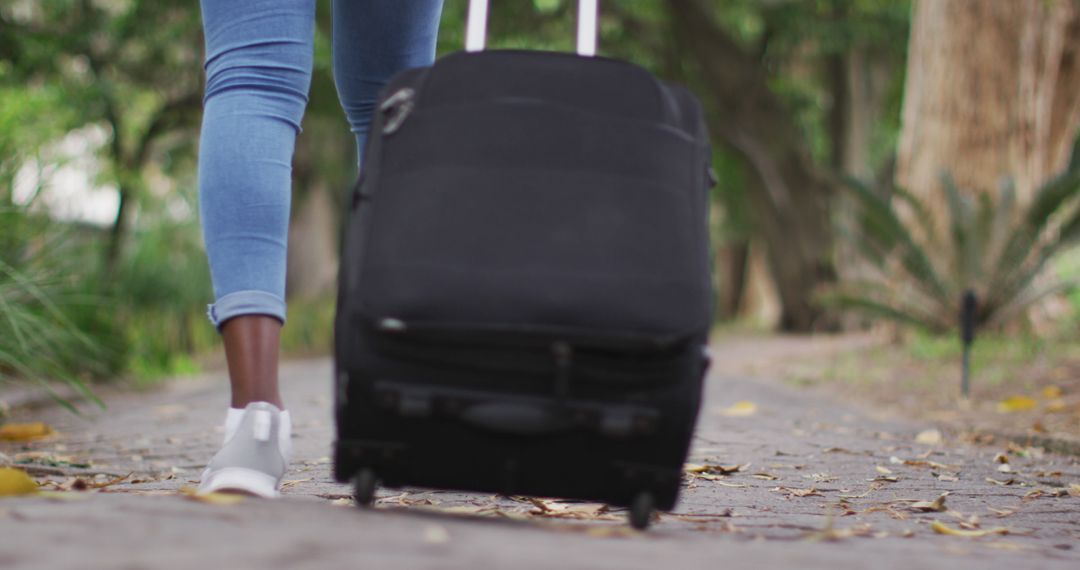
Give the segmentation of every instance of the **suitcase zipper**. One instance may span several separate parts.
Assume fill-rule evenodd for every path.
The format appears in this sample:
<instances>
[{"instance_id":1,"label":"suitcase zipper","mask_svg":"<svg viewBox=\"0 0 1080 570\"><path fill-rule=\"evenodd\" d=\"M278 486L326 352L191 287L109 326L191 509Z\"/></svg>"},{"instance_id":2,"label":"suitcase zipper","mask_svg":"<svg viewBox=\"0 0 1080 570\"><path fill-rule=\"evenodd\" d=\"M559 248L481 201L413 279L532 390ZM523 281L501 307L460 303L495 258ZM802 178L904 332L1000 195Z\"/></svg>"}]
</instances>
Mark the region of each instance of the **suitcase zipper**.
<instances>
[{"instance_id":1,"label":"suitcase zipper","mask_svg":"<svg viewBox=\"0 0 1080 570\"><path fill-rule=\"evenodd\" d=\"M530 326L490 324L455 324L409 321L394 317L374 318L374 328L380 332L390 334L405 334L411 337L447 341L457 344L482 344L533 347L549 344L555 339L559 342L603 350L637 352L665 352L682 345L690 338L686 335L650 335L634 333L613 333L586 331L560 327ZM359 315L358 320L372 323L372 319Z\"/></svg>"},{"instance_id":2,"label":"suitcase zipper","mask_svg":"<svg viewBox=\"0 0 1080 570\"><path fill-rule=\"evenodd\" d=\"M662 381L680 367L690 348L688 342L633 339L629 345L623 338L617 343L603 343L594 338L534 331L523 334L504 327L500 330L476 330L465 327L427 323L419 324L392 317L376 319L358 319L373 332L372 341L374 350L388 357L436 366L472 370L482 374L510 373L537 381L546 377L548 382L555 381L555 394L565 396L576 383L620 385L650 384Z\"/></svg>"}]
</instances>

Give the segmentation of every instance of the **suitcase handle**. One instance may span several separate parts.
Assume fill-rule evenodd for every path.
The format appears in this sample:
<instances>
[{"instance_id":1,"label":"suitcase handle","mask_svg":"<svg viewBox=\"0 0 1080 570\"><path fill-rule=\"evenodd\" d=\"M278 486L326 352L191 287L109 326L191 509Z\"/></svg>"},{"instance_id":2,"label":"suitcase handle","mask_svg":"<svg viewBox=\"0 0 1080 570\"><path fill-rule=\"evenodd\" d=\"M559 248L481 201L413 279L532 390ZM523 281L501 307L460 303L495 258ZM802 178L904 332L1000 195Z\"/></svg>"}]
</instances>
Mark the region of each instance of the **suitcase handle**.
<instances>
[{"instance_id":1,"label":"suitcase handle","mask_svg":"<svg viewBox=\"0 0 1080 570\"><path fill-rule=\"evenodd\" d=\"M577 53L582 56L590 57L595 55L597 44L597 24L599 11L598 0L578 0ZM488 0L470 0L467 19L466 42L466 51L471 52L483 51L486 39L486 27L488 16Z\"/></svg>"}]
</instances>

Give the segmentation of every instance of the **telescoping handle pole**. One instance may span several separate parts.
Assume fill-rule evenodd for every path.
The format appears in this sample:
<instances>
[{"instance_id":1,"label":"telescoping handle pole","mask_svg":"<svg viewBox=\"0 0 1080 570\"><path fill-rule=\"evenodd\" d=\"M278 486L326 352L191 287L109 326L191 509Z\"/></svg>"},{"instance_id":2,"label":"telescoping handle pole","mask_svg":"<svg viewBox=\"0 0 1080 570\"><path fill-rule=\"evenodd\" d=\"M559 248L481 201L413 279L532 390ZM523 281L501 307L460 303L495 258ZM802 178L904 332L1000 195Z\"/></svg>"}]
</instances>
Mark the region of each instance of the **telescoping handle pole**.
<instances>
[{"instance_id":1,"label":"telescoping handle pole","mask_svg":"<svg viewBox=\"0 0 1080 570\"><path fill-rule=\"evenodd\" d=\"M599 0L578 0L577 54L590 57L595 55L597 46L597 28L599 8L598 4ZM466 41L466 51L473 52L481 51L485 48L486 34L486 26L488 18L488 0L470 0L467 20Z\"/></svg>"}]
</instances>

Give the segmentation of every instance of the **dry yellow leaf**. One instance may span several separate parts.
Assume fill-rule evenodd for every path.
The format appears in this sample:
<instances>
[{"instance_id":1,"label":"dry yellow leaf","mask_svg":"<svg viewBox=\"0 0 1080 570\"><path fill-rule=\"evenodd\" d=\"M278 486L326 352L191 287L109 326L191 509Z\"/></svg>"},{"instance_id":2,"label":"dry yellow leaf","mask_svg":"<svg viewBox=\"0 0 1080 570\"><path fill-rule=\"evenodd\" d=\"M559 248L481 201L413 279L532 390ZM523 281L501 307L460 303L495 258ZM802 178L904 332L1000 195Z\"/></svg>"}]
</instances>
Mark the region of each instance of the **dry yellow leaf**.
<instances>
[{"instance_id":1,"label":"dry yellow leaf","mask_svg":"<svg viewBox=\"0 0 1080 570\"><path fill-rule=\"evenodd\" d=\"M182 487L179 491L182 495L192 500L210 504L224 506L233 505L241 502L246 498L242 495L216 492L206 493L202 493L192 487Z\"/></svg>"},{"instance_id":2,"label":"dry yellow leaf","mask_svg":"<svg viewBox=\"0 0 1080 570\"><path fill-rule=\"evenodd\" d=\"M0 468L0 497L9 496L18 496L36 494L38 491L38 485L28 476L26 472L20 469L10 468Z\"/></svg>"},{"instance_id":3,"label":"dry yellow leaf","mask_svg":"<svg viewBox=\"0 0 1080 570\"><path fill-rule=\"evenodd\" d=\"M972 538L982 537L992 535L1006 535L1011 532L1005 527L998 527L986 529L974 530L967 530L952 528L939 521L934 520L931 524L931 527L934 532L945 535Z\"/></svg>"},{"instance_id":4,"label":"dry yellow leaf","mask_svg":"<svg viewBox=\"0 0 1080 570\"><path fill-rule=\"evenodd\" d=\"M1063 399L1057 398L1047 402L1045 409L1048 413L1061 413L1067 411L1067 406Z\"/></svg>"},{"instance_id":5,"label":"dry yellow leaf","mask_svg":"<svg viewBox=\"0 0 1080 570\"><path fill-rule=\"evenodd\" d=\"M1073 497L1080 498L1080 484L1072 483L1067 489L1068 494Z\"/></svg>"},{"instance_id":6,"label":"dry yellow leaf","mask_svg":"<svg viewBox=\"0 0 1080 570\"><path fill-rule=\"evenodd\" d=\"M757 406L755 403L748 401L739 401L731 406L721 410L721 414L730 417L744 417L754 415L757 411Z\"/></svg>"},{"instance_id":7,"label":"dry yellow leaf","mask_svg":"<svg viewBox=\"0 0 1080 570\"><path fill-rule=\"evenodd\" d=\"M1051 385L1046 387L1042 390L1042 394L1044 398L1049 400L1056 399L1061 397L1063 393L1059 386Z\"/></svg>"},{"instance_id":8,"label":"dry yellow leaf","mask_svg":"<svg viewBox=\"0 0 1080 570\"><path fill-rule=\"evenodd\" d=\"M942 433L936 429L930 429L921 432L916 435L915 442L919 444L928 445L940 445L944 440Z\"/></svg>"},{"instance_id":9,"label":"dry yellow leaf","mask_svg":"<svg viewBox=\"0 0 1080 570\"><path fill-rule=\"evenodd\" d=\"M723 466L725 465L709 464L702 465L700 464L687 463L683 466L685 471L692 474L706 474L729 475L742 471L749 467L750 463L741 465Z\"/></svg>"},{"instance_id":10,"label":"dry yellow leaf","mask_svg":"<svg viewBox=\"0 0 1080 570\"><path fill-rule=\"evenodd\" d=\"M875 467L875 468L877 472L884 475L888 475L893 473L893 471L883 466L879 465Z\"/></svg>"},{"instance_id":11,"label":"dry yellow leaf","mask_svg":"<svg viewBox=\"0 0 1080 570\"><path fill-rule=\"evenodd\" d=\"M923 512L941 512L946 510L945 504L945 500L949 493L947 492L939 496L938 498L931 502L927 501L918 501L911 504L910 509Z\"/></svg>"},{"instance_id":12,"label":"dry yellow leaf","mask_svg":"<svg viewBox=\"0 0 1080 570\"><path fill-rule=\"evenodd\" d=\"M1002 413L1007 413L1032 410L1036 408L1038 404L1034 399L1030 397L1015 395L998 402L997 406L997 410Z\"/></svg>"},{"instance_id":13,"label":"dry yellow leaf","mask_svg":"<svg viewBox=\"0 0 1080 570\"><path fill-rule=\"evenodd\" d=\"M54 430L46 424L42 422L33 422L31 423L10 423L0 426L0 440L15 441L30 441L47 437L55 434Z\"/></svg>"},{"instance_id":14,"label":"dry yellow leaf","mask_svg":"<svg viewBox=\"0 0 1080 570\"><path fill-rule=\"evenodd\" d=\"M776 487L771 491L784 493L791 497L823 496L815 487L807 488Z\"/></svg>"}]
</instances>

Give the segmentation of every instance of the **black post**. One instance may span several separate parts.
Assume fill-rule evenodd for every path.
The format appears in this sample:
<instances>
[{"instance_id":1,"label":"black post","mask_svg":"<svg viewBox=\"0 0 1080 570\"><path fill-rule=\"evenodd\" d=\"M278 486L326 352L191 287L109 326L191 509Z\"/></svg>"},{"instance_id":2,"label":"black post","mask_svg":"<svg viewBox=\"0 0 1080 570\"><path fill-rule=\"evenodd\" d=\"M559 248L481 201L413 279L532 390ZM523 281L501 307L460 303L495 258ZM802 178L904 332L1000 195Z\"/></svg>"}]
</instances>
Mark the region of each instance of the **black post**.
<instances>
[{"instance_id":1,"label":"black post","mask_svg":"<svg viewBox=\"0 0 1080 570\"><path fill-rule=\"evenodd\" d=\"M964 399L968 399L970 395L970 357L971 347L975 338L977 299L973 290L966 290L963 296L960 318L961 332L963 347L962 380L961 391Z\"/></svg>"}]
</instances>

